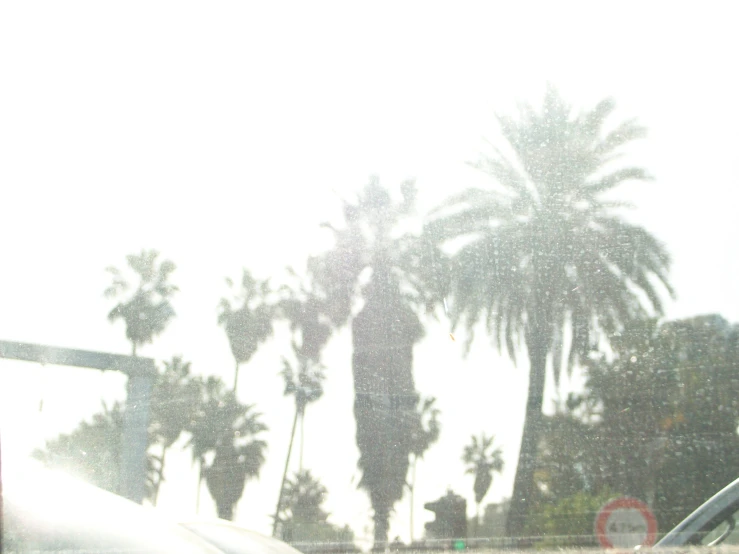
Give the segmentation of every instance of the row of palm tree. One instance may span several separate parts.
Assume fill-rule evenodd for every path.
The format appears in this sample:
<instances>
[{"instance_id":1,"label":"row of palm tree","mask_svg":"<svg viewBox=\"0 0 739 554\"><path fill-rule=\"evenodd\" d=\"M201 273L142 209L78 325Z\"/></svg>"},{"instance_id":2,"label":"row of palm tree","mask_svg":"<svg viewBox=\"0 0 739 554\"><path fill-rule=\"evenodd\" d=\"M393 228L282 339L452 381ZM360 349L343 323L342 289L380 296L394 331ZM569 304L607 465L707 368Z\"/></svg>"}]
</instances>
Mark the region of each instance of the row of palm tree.
<instances>
[{"instance_id":1,"label":"row of palm tree","mask_svg":"<svg viewBox=\"0 0 739 554\"><path fill-rule=\"evenodd\" d=\"M272 309L262 301L268 288L266 283L258 283L245 270L242 281L242 295L235 298L242 304L234 309L227 300L222 300L219 322L225 326L236 363L233 389L228 389L221 379L211 376L205 379L192 377L189 364L178 357L164 363L164 369L157 377L150 402L151 410L150 443L161 445L161 453L157 458L157 476L153 484L152 502L156 504L160 487L164 479L166 453L184 433L190 434L188 446L198 467L198 503L203 478L215 501L219 517L232 520L234 507L242 496L246 481L257 477L265 459L266 442L259 437L267 428L253 406L240 404L236 395L239 366L249 360L272 331ZM127 264L135 279L126 278L124 271L114 267L107 268L114 282L106 291L106 296L119 300L108 316L111 322L121 319L125 322L126 336L132 345L132 355L136 357L138 348L160 335L175 315L170 299L179 289L168 281L176 266L170 260L158 261L158 251L144 250L140 254L127 256Z\"/></svg>"},{"instance_id":2,"label":"row of palm tree","mask_svg":"<svg viewBox=\"0 0 739 554\"><path fill-rule=\"evenodd\" d=\"M588 111L576 114L553 88L548 89L541 110L524 105L518 118L498 117L504 143L472 165L491 176L491 187L469 189L454 196L428 215L421 234L401 233L401 223L413 213L416 188L412 182L402 183L400 203L393 203L390 193L373 179L353 202L344 202L344 228L326 225L334 235L334 249L308 261L308 271L322 290L328 315L337 327L351 320L353 334L357 432L363 487L368 490L374 511L376 545L387 544L388 513L400 496L407 471L408 447L404 446L404 411L409 411L413 396L412 349L423 333L421 318L434 313L433 307L442 304L449 309L453 327L465 326L471 343L476 328L482 324L497 350L508 354L514 362L523 351L529 360L529 382L522 439L506 531L512 536L521 535L530 505L537 449L542 427L542 407L548 366L558 384L563 365L569 371L593 350L598 350L629 321L663 313L663 295L674 295L668 281L670 259L663 245L641 227L621 218L626 205L613 199L613 190L624 183L651 180L645 169L617 163L623 147L646 133L633 119L609 129L605 126L616 105L607 99ZM359 299L365 303L357 313L351 310Z\"/></svg>"},{"instance_id":3,"label":"row of palm tree","mask_svg":"<svg viewBox=\"0 0 739 554\"><path fill-rule=\"evenodd\" d=\"M569 372L591 351L600 349L629 321L663 313L662 298L674 294L667 279L670 259L663 245L643 228L622 218L625 205L614 200L613 192L620 184L650 180L645 169L617 163L623 147L645 135L645 129L632 120L607 129L606 124L615 107L609 99L582 113L577 113L550 87L540 110L524 104L518 118L498 117L503 142L472 165L490 175L491 187L469 189L452 197L427 215L421 232L404 231L415 214L416 185L411 181L401 184L399 201L374 178L362 189L354 201L344 201L343 225L324 224L335 240L332 249L308 260L306 272L311 291L267 301L275 291L245 275L238 304L222 303L221 321L228 335L236 362L235 387L238 382L238 369L272 333L272 320L285 316L299 337L293 343L294 362L284 372L287 393L296 395L296 421L303 416L308 397L300 376L308 382L320 373L320 351L333 330L350 324L352 331L356 434L362 478L359 486L367 491L373 508L376 547L386 546L390 514L406 487L410 459L420 456L413 438L421 425L413 373L413 349L424 333L423 318L435 317L443 304L454 329L461 326L468 330L468 347L478 326L484 328L496 349L516 362L522 353L528 358L529 380L523 432L507 526L509 536L521 535L532 498L537 448L541 434L544 388L548 367L558 384L563 365ZM116 317L135 318L146 308L152 308L151 335L126 330L134 350L158 332L173 312L160 299L172 292L145 264L148 286L136 292L137 305L116 307ZM300 323L296 313L313 323Z\"/></svg>"}]
</instances>

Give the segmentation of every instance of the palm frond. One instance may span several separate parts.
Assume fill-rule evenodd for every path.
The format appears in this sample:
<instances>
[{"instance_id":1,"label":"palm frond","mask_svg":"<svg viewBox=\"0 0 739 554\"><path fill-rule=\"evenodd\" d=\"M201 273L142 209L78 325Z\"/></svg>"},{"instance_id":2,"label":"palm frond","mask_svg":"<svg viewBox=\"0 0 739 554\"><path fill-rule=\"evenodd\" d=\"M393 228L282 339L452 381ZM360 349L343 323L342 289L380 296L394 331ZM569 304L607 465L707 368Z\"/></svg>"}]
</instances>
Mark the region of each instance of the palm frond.
<instances>
[{"instance_id":1,"label":"palm frond","mask_svg":"<svg viewBox=\"0 0 739 554\"><path fill-rule=\"evenodd\" d=\"M594 182L585 186L582 190L586 194L591 197L598 194L608 191L630 180L649 181L654 180L643 168L635 167L629 167L620 169L602 177L600 177Z\"/></svg>"}]
</instances>

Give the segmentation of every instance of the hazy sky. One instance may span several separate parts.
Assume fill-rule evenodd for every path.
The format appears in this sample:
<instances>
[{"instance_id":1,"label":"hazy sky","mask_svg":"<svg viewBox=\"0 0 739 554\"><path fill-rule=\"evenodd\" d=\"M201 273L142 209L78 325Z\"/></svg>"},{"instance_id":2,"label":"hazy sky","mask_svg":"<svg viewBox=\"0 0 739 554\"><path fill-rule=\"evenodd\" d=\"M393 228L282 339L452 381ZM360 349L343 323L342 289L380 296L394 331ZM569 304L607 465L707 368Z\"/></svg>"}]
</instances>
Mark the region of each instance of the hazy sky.
<instances>
[{"instance_id":1,"label":"hazy sky","mask_svg":"<svg viewBox=\"0 0 739 554\"><path fill-rule=\"evenodd\" d=\"M494 113L512 113L521 99L539 103L549 81L580 110L612 95L618 106L612 123L636 116L651 132L629 155L654 173L656 182L624 187L622 196L639 206L632 216L665 242L674 257L673 282L679 298L668 306L671 318L718 311L733 322L739 320L737 221L737 140L739 87L735 68L739 44L729 2L683 4L487 2L274 3L129 2L5 3L0 8L0 162L1 204L0 339L127 353L123 327L105 321L111 304L101 296L108 280L104 268L143 248L155 248L177 263L177 319L163 336L140 353L162 360L181 353L200 372L232 377L232 360L223 331L216 326L216 302L227 292L222 279L246 266L261 277L272 276L330 244L317 224L337 216L340 196L349 197L375 173L389 186L416 176L422 207L430 207L452 193L486 180L464 164L497 138ZM510 495L523 418L527 367L514 368L480 337L467 360L443 323L429 326L426 339L416 349L415 376L420 393L438 397L443 435L418 467L416 538L431 515L421 507L451 488L467 497L473 514L472 478L464 475L460 452L472 433L494 433L505 452L506 471L494 481L487 502ZM27 450L93 414L102 399L123 398L123 377L0 360L0 405L4 452ZM307 409L305 463L329 488L327 506L335 523L350 523L362 538L371 534L369 503L357 485L349 332L338 334L324 354L329 375L323 400ZM277 375L288 341L280 332L242 371L240 397L257 405L269 427L269 456L260 481L248 484L236 521L267 533L276 500L294 407ZM160 506L184 518L195 509L195 480L187 452L172 459ZM391 536L408 537L408 498L402 500L392 523ZM212 502L204 490L200 513L214 514Z\"/></svg>"}]
</instances>

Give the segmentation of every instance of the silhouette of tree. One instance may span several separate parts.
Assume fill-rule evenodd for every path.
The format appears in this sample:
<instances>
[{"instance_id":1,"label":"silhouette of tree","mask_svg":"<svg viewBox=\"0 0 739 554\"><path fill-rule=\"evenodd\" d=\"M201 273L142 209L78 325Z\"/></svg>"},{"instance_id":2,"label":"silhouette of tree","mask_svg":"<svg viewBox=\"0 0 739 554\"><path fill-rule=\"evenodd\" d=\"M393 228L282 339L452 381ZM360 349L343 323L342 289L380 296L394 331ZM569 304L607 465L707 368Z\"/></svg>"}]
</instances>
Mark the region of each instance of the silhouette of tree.
<instances>
[{"instance_id":1,"label":"silhouette of tree","mask_svg":"<svg viewBox=\"0 0 739 554\"><path fill-rule=\"evenodd\" d=\"M456 238L458 249L452 254L450 286L453 324L464 323L471 334L476 324L484 321L499 351L505 348L515 362L519 344L525 343L530 368L526 415L507 529L510 535L521 535L532 495L537 448L542 427L542 404L548 358L557 383L564 356L568 370L592 349L632 319L644 317L650 311L661 313L660 285L672 293L666 278L670 260L663 246L645 230L618 217L623 206L606 196L624 181L646 181L649 177L641 167L612 167L621 147L645 134L644 129L631 120L604 134L604 122L614 109L614 103L606 99L590 111L575 115L554 89L548 89L541 112L527 105L522 108L519 119L498 117L502 133L510 148L510 157L496 149L491 156L482 158L475 166L490 173L498 186L490 189L470 189L450 199L433 214L426 230L428 237L444 244Z\"/></svg>"},{"instance_id":2,"label":"silhouette of tree","mask_svg":"<svg viewBox=\"0 0 739 554\"><path fill-rule=\"evenodd\" d=\"M157 264L158 251L152 250L143 250L139 255L130 255L126 256L127 264L139 278L135 290L129 295L133 285L127 280L122 271L115 267L105 269L112 275L112 284L104 291L107 298L128 298L121 301L109 312L108 319L112 322L122 318L126 326L126 336L132 346L132 354L136 357L137 350L141 345L152 342L154 337L162 333L175 314L169 299L178 291L177 287L169 283L169 279L176 266L169 259Z\"/></svg>"},{"instance_id":3,"label":"silhouette of tree","mask_svg":"<svg viewBox=\"0 0 739 554\"><path fill-rule=\"evenodd\" d=\"M588 533L592 532L592 514L572 513L571 508L582 501L615 492L639 498L650 505L662 530L670 529L701 503L739 474L739 462L734 454L739 448L739 328L714 315L660 323L657 319L630 322L611 341L611 351L608 356L600 354L585 360L587 380L583 394L568 396L565 406L558 406L555 414L545 418L535 479L537 486L534 511L527 532L539 534L559 532L568 526L579 525L590 517Z\"/></svg>"},{"instance_id":4,"label":"silhouette of tree","mask_svg":"<svg viewBox=\"0 0 739 554\"><path fill-rule=\"evenodd\" d=\"M322 365L304 360L298 363L297 373L287 359L283 359L283 368L281 374L285 382L285 396L292 395L295 400L295 418L290 443L292 444L295 431L295 424L299 420L303 422L307 405L319 399L323 393L323 382L325 378ZM300 469L302 469L302 453L304 438L301 430L301 446Z\"/></svg>"},{"instance_id":5,"label":"silhouette of tree","mask_svg":"<svg viewBox=\"0 0 739 554\"><path fill-rule=\"evenodd\" d=\"M62 465L104 489L117 492L118 487L121 440L123 429L123 407L115 402L110 409L104 403L102 412L94 415L91 423L84 421L71 433L63 434L51 441L47 441L45 450L36 450L35 457L51 465ZM169 362L164 362L164 369L158 373L151 392L150 421L148 430L147 473L147 497L155 506L164 476L166 452L179 438L187 428L196 409L199 398L199 387L190 376L190 363L183 361L181 357L175 357ZM151 451L155 444L162 449L158 456Z\"/></svg>"},{"instance_id":6,"label":"silhouette of tree","mask_svg":"<svg viewBox=\"0 0 739 554\"><path fill-rule=\"evenodd\" d=\"M307 470L301 470L285 483L284 503L278 518L282 523L282 540L292 543L331 543L341 548L341 552L357 551L353 544L354 536L352 530L347 526L340 528L328 522L329 513L324 510L322 506L327 494L326 488Z\"/></svg>"},{"instance_id":7,"label":"silhouette of tree","mask_svg":"<svg viewBox=\"0 0 739 554\"><path fill-rule=\"evenodd\" d=\"M480 513L480 506L492 483L494 472L501 473L504 466L501 448L494 448L494 436L487 437L483 432L479 439L475 436L471 436L471 443L464 448L462 460L467 466L466 473L475 476L473 489L475 494L477 521L479 525Z\"/></svg>"},{"instance_id":8,"label":"silhouette of tree","mask_svg":"<svg viewBox=\"0 0 739 554\"><path fill-rule=\"evenodd\" d=\"M536 486L532 503L551 503L574 495L581 492L591 492L600 488L603 482L603 473L601 456L594 447L600 440L597 429L594 427L591 415L584 410L582 396L570 394L564 406L558 404L554 415L544 416L542 433L539 446L537 467L534 478Z\"/></svg>"},{"instance_id":9,"label":"silhouette of tree","mask_svg":"<svg viewBox=\"0 0 739 554\"><path fill-rule=\"evenodd\" d=\"M302 470L302 455L304 443L303 429L305 409L308 404L319 399L323 394L324 368L320 362L322 350L331 335L331 322L324 314L325 310L321 299L311 292L303 280L297 289L284 288L282 292L287 291L287 297L282 299L278 305L280 316L288 320L292 335L291 346L296 361L293 365L287 358L283 358L283 370L281 374L285 382L285 395L293 395L296 403L296 414L292 434L294 438L295 426L299 418L301 425L301 446L299 470ZM292 446L293 437L290 442Z\"/></svg>"},{"instance_id":10,"label":"silhouette of tree","mask_svg":"<svg viewBox=\"0 0 739 554\"><path fill-rule=\"evenodd\" d=\"M733 480L739 472L739 461L735 454L739 448L739 326L730 324L720 316L710 315L659 324L656 320L634 323L612 340L613 358L599 357L588 362L585 399L597 417L593 433L598 439L592 446L600 456L597 464L602 470L601 485L649 501L662 529L669 529L719 489Z\"/></svg>"},{"instance_id":11,"label":"silhouette of tree","mask_svg":"<svg viewBox=\"0 0 739 554\"><path fill-rule=\"evenodd\" d=\"M526 526L526 535L535 539L535 547L540 550L547 549L560 549L565 547L576 548L598 548L599 544L593 530L595 520L601 508L609 501L622 495L605 488L597 493L586 491L580 491L571 495L558 498L550 502L535 505Z\"/></svg>"},{"instance_id":12,"label":"silhouette of tree","mask_svg":"<svg viewBox=\"0 0 739 554\"><path fill-rule=\"evenodd\" d=\"M355 391L355 414L357 425L357 443L360 453L359 466L362 471L360 486L368 492L374 513L375 533L375 548L384 549L387 544L389 517L394 505L402 496L413 446L413 429L417 428L416 395L412 372L412 346L421 338L423 331L416 309L433 306L436 296L429 270L433 265L436 251L411 235L398 236L399 222L413 212L416 192L414 184L408 181L401 186L402 202L394 204L388 191L374 178L361 192L355 203L344 202L345 227L341 229L325 224L334 233L335 243L333 250L309 260L309 272L321 292L327 314L335 326L341 326L351 319L353 340L353 367ZM357 315L352 318L355 301L363 299L365 303Z\"/></svg>"},{"instance_id":13,"label":"silhouette of tree","mask_svg":"<svg viewBox=\"0 0 739 554\"><path fill-rule=\"evenodd\" d=\"M292 480L288 480L285 485L285 505L283 509L284 521L289 521L293 523L322 523L326 521L329 514L321 508L328 490L310 474L309 470L296 472Z\"/></svg>"},{"instance_id":14,"label":"silhouette of tree","mask_svg":"<svg viewBox=\"0 0 739 554\"><path fill-rule=\"evenodd\" d=\"M273 332L273 319L274 309L267 301L267 296L271 293L268 281L256 281L248 270L244 269L239 289L235 291L233 300L223 298L220 303L220 312L217 323L224 326L235 361L234 383L233 390L237 390L239 371L241 364L247 363L256 352L260 344L269 338ZM236 288L233 281L227 277L226 282L232 289Z\"/></svg>"},{"instance_id":15,"label":"silhouette of tree","mask_svg":"<svg viewBox=\"0 0 739 554\"><path fill-rule=\"evenodd\" d=\"M121 438L123 430L123 407L118 403L114 403L110 408L103 402L101 412L93 415L91 421L82 421L72 432L60 434L56 439L47 440L44 449L36 449L31 455L48 466L55 467L76 475L96 486L114 493L118 492L120 477ZM152 499L156 488L157 478L156 457L147 452L147 467L146 498Z\"/></svg>"},{"instance_id":16,"label":"silhouette of tree","mask_svg":"<svg viewBox=\"0 0 739 554\"><path fill-rule=\"evenodd\" d=\"M167 451L180 437L183 431L187 429L194 415L199 397L199 388L197 382L193 380L190 374L191 363L183 361L180 356L174 356L170 362L164 362L164 370L159 373L152 391L150 409L150 426L153 444L158 444L161 448L161 453L158 459L158 477L156 481L152 501L156 505L161 484L164 480L165 460Z\"/></svg>"},{"instance_id":17,"label":"silhouette of tree","mask_svg":"<svg viewBox=\"0 0 739 554\"><path fill-rule=\"evenodd\" d=\"M275 535L280 521L284 491L298 420L301 424L299 472L303 467L304 431L304 418L307 405L319 399L323 392L324 369L320 362L321 351L331 333L331 327L321 308L321 301L307 289L305 281L301 281L296 288L283 287L282 292L287 294L278 304L280 315L288 320L292 335L291 344L296 364L295 368L287 358L283 358L283 370L281 374L285 382L285 395L293 395L295 400L295 412L273 526L273 535ZM298 277L293 270L289 269L291 276Z\"/></svg>"},{"instance_id":18,"label":"silhouette of tree","mask_svg":"<svg viewBox=\"0 0 739 554\"><path fill-rule=\"evenodd\" d=\"M229 520L233 518L234 507L243 495L246 481L257 477L265 460L266 442L257 437L268 428L260 421L260 414L254 412L252 406L240 404L236 398L234 391L228 390L223 381L210 375L205 381L200 381L201 397L189 429L191 436L190 442L193 458L200 466L200 477L205 479L208 489L216 503L218 517ZM212 454L212 461L207 463L208 456Z\"/></svg>"}]
</instances>

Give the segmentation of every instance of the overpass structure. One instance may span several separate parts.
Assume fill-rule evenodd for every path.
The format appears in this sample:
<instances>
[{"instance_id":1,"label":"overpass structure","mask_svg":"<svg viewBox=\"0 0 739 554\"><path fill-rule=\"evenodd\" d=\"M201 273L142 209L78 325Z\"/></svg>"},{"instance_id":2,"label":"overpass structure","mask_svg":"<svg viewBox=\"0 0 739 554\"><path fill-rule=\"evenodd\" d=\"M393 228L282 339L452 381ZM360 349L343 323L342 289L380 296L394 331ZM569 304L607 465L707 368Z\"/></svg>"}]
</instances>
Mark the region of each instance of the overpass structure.
<instances>
[{"instance_id":1,"label":"overpass structure","mask_svg":"<svg viewBox=\"0 0 739 554\"><path fill-rule=\"evenodd\" d=\"M0 341L0 358L47 364L77 367L105 371L118 371L127 375L127 397L125 406L121 449L119 494L138 503L142 503L145 495L146 487L146 456L151 392L156 374L156 367L153 359L83 350L79 350L27 343L7 341Z\"/></svg>"}]
</instances>

